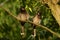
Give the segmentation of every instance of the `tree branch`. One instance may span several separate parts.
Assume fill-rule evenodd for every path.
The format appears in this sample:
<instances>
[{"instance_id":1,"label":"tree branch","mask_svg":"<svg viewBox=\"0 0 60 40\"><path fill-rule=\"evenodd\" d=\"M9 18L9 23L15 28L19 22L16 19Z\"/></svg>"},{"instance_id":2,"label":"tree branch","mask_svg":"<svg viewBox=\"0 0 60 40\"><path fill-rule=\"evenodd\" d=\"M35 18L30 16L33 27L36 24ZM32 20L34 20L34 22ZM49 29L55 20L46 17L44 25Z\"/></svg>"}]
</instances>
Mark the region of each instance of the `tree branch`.
<instances>
[{"instance_id":1,"label":"tree branch","mask_svg":"<svg viewBox=\"0 0 60 40\"><path fill-rule=\"evenodd\" d=\"M29 21L25 21L23 22L27 22L33 24L42 28L50 32L60 38L60 34L57 33L44 26L42 25L34 24L33 22ZM13 15L12 14L10 11L2 6L0 6L0 8L1 8L8 12L9 14L10 15L16 19L20 21L21 21L23 20L21 20L15 16Z\"/></svg>"}]
</instances>

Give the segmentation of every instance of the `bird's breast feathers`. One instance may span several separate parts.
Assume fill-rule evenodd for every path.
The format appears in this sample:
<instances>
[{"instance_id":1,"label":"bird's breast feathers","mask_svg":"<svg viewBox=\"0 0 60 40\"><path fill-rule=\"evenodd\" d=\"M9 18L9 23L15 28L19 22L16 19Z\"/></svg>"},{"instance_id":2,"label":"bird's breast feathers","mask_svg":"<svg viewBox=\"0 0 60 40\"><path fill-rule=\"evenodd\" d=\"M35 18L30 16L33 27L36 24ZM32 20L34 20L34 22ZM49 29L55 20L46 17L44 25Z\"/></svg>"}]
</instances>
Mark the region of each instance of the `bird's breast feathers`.
<instances>
[{"instance_id":1,"label":"bird's breast feathers","mask_svg":"<svg viewBox=\"0 0 60 40\"><path fill-rule=\"evenodd\" d=\"M20 20L24 21L28 20L29 16L28 14L19 14L19 16L18 16Z\"/></svg>"}]
</instances>

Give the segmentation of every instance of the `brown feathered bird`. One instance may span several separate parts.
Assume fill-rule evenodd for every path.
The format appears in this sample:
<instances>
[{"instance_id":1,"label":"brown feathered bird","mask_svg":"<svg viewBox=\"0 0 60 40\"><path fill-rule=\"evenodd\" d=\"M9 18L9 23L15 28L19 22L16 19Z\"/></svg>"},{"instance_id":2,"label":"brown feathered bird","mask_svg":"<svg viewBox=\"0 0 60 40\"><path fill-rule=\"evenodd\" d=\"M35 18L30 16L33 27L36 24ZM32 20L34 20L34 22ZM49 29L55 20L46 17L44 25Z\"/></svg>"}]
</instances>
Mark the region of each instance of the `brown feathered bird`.
<instances>
[{"instance_id":1,"label":"brown feathered bird","mask_svg":"<svg viewBox=\"0 0 60 40\"><path fill-rule=\"evenodd\" d=\"M25 30L24 25L26 20L27 21L29 19L29 15L26 11L24 7L21 7L20 10L20 14L19 12L18 17L21 21L20 20L21 24L21 35L25 35Z\"/></svg>"},{"instance_id":2,"label":"brown feathered bird","mask_svg":"<svg viewBox=\"0 0 60 40\"><path fill-rule=\"evenodd\" d=\"M34 24L36 24L40 24L41 20L41 16L40 18L41 14L39 11L34 17L33 19L33 23L35 23L33 24L33 37L36 37L36 25L35 26Z\"/></svg>"},{"instance_id":3,"label":"brown feathered bird","mask_svg":"<svg viewBox=\"0 0 60 40\"><path fill-rule=\"evenodd\" d=\"M40 24L41 19L40 15L41 17L41 13L39 12L34 16L33 21L33 23L36 24Z\"/></svg>"}]
</instances>

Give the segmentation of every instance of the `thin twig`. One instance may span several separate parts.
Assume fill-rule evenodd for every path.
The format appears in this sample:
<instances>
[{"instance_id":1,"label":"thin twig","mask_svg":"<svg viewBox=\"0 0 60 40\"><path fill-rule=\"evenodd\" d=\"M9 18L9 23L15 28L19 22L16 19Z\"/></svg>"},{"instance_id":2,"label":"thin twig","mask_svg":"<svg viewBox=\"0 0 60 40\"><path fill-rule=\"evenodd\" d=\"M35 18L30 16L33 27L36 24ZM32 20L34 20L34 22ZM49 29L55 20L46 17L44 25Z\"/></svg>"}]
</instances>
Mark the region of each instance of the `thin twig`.
<instances>
[{"instance_id":1,"label":"thin twig","mask_svg":"<svg viewBox=\"0 0 60 40\"><path fill-rule=\"evenodd\" d=\"M25 21L23 22L27 22L33 24L42 28L50 32L60 38L60 34L57 33L44 26L42 25L34 24L33 22L29 21ZM15 16L13 15L12 14L9 10L6 10L8 9L3 7L3 6L0 6L0 8L1 8L8 12L9 14L10 15L16 19L20 21L21 21L23 20L21 20Z\"/></svg>"}]
</instances>

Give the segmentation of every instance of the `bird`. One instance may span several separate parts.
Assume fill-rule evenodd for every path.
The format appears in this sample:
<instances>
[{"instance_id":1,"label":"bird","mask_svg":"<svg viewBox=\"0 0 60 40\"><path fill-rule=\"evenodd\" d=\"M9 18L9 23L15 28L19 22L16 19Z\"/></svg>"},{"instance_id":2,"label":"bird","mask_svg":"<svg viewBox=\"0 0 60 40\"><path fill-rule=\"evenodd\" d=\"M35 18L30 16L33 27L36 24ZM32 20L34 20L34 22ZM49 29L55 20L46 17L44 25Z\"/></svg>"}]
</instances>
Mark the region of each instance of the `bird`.
<instances>
[{"instance_id":1,"label":"bird","mask_svg":"<svg viewBox=\"0 0 60 40\"><path fill-rule=\"evenodd\" d=\"M27 13L25 7L21 7L20 10L20 12L17 17L18 17L18 19L22 20L20 21L21 23L21 35L25 35L25 28L24 27L25 21L29 20L29 13Z\"/></svg>"},{"instance_id":2,"label":"bird","mask_svg":"<svg viewBox=\"0 0 60 40\"><path fill-rule=\"evenodd\" d=\"M39 19L41 19L40 15L41 17L41 13L39 11L33 18L33 23L36 24L40 24L41 20Z\"/></svg>"},{"instance_id":3,"label":"bird","mask_svg":"<svg viewBox=\"0 0 60 40\"><path fill-rule=\"evenodd\" d=\"M38 26L41 22L41 13L39 11L33 18L33 37L36 37L36 24L38 24Z\"/></svg>"},{"instance_id":4,"label":"bird","mask_svg":"<svg viewBox=\"0 0 60 40\"><path fill-rule=\"evenodd\" d=\"M20 9L20 13L18 14L18 18L23 22L28 20L29 18L29 13L27 13L24 7L21 7Z\"/></svg>"}]
</instances>

